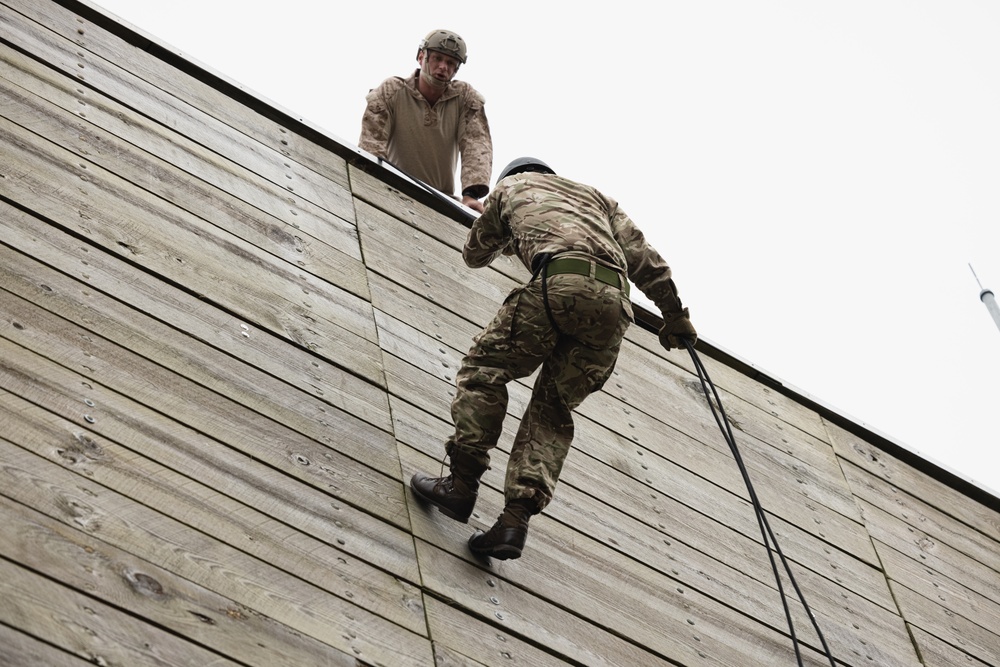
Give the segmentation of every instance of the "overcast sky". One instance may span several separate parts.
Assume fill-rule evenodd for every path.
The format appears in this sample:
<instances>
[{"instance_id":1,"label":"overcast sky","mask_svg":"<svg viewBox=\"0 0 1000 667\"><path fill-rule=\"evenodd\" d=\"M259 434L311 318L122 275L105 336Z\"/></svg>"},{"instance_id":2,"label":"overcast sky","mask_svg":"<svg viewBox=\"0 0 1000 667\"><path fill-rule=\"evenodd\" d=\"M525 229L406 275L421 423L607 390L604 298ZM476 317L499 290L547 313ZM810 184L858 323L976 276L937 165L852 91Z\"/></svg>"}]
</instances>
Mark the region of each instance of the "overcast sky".
<instances>
[{"instance_id":1,"label":"overcast sky","mask_svg":"<svg viewBox=\"0 0 1000 667\"><path fill-rule=\"evenodd\" d=\"M457 74L484 94L495 146L494 176L512 158L526 154L542 158L563 175L590 183L616 199L673 266L675 279L701 336L809 396L994 493L999 491L997 400L1000 393L1000 332L981 302L970 262L985 287L1000 290L1000 4L992 0L903 0L640 2L406 2L338 3L292 0L270 3L227 0L104 0L96 4L176 50L338 139L357 144L365 93L389 76L411 73L419 40L433 28L453 29L466 39L470 58Z\"/></svg>"}]
</instances>

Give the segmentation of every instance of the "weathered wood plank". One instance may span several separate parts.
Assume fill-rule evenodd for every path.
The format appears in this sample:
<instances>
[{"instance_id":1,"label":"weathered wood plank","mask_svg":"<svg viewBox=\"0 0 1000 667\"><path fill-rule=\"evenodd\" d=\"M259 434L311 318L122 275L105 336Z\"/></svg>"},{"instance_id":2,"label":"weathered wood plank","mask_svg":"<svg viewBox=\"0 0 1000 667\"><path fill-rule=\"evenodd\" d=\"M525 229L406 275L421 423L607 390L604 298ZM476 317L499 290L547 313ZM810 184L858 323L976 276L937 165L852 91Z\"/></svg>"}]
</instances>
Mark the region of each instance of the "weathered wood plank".
<instances>
[{"instance_id":1,"label":"weathered wood plank","mask_svg":"<svg viewBox=\"0 0 1000 667\"><path fill-rule=\"evenodd\" d=\"M779 500L792 494L829 507L849 521L860 524L860 518L830 445L790 427L777 418L757 408L738 397L720 389L720 394L739 446L763 503L771 489ZM628 346L619 357L618 372L629 380L621 390L612 382L606 391L630 404L636 410L678 427L699 441L729 456L729 450L705 402L705 398L697 379L678 371L675 366L640 348ZM805 527L813 520L807 516L799 523ZM794 511L798 504L785 502L788 510ZM776 506L774 512L783 511Z\"/></svg>"},{"instance_id":2,"label":"weathered wood plank","mask_svg":"<svg viewBox=\"0 0 1000 667\"><path fill-rule=\"evenodd\" d=\"M373 425L362 423L353 415L328 405L318 396L314 397L241 361L198 342L173 327L143 315L120 301L91 290L81 299L81 284L7 247L0 247L0 286L8 296L14 295L69 322L82 323L84 330L94 333L206 388L366 463L386 466L384 472L390 472L394 466L394 457L379 459L373 442L388 443L384 451L391 453L391 436L377 432L390 430L387 400L382 394L384 409L376 413L380 423ZM31 311L25 303L19 308L28 318Z\"/></svg>"},{"instance_id":3,"label":"weathered wood plank","mask_svg":"<svg viewBox=\"0 0 1000 667\"><path fill-rule=\"evenodd\" d=\"M198 216L365 298L364 270L355 226L306 202L293 209L287 192L240 166L102 96L99 92L83 89L67 77L26 58L9 47L0 45L0 86L4 91L3 114L9 119L130 180ZM330 269L338 267L340 276Z\"/></svg>"},{"instance_id":4,"label":"weathered wood plank","mask_svg":"<svg viewBox=\"0 0 1000 667\"><path fill-rule=\"evenodd\" d=\"M699 356L706 367L711 379L716 386L736 396L794 428L824 442L829 439L824 422L818 413L793 398L771 388L757 377L714 359L702 352ZM649 352L664 359L691 374L696 375L695 369L687 351L676 350L667 352L660 345L656 335L637 326L627 332L626 339ZM640 305L640 307L659 315L655 307ZM697 305L693 305L692 317L697 325Z\"/></svg>"},{"instance_id":5,"label":"weathered wood plank","mask_svg":"<svg viewBox=\"0 0 1000 667\"><path fill-rule=\"evenodd\" d=\"M939 511L918 497L913 497L846 461L843 467L863 508L868 529L872 536L887 543L915 560L940 571L966 587L980 592L1000 604L1000 544L975 531L964 529L961 522Z\"/></svg>"},{"instance_id":6,"label":"weathered wood plank","mask_svg":"<svg viewBox=\"0 0 1000 667\"><path fill-rule=\"evenodd\" d=\"M416 540L416 546L426 589L443 596L474 617L492 622L519 636L526 637L573 664L585 664L592 667L665 663L664 659L575 615L544 601L500 577L492 577L473 563L456 557L421 540Z\"/></svg>"},{"instance_id":7,"label":"weathered wood plank","mask_svg":"<svg viewBox=\"0 0 1000 667\"><path fill-rule=\"evenodd\" d=\"M195 216L170 205L92 163L82 163L65 150L0 117L0 140L7 145L7 162L1 166L0 194L25 205L118 257L142 264L145 268L322 356L378 384L381 373L374 324L369 303L292 265L276 259L243 240L224 233Z\"/></svg>"},{"instance_id":8,"label":"weathered wood plank","mask_svg":"<svg viewBox=\"0 0 1000 667\"><path fill-rule=\"evenodd\" d=\"M435 642L436 667L508 667L512 665L522 665L534 667L565 667L567 663L564 659L522 640L503 629L482 621L463 610L429 596L427 602L428 625Z\"/></svg>"},{"instance_id":9,"label":"weathered wood plank","mask_svg":"<svg viewBox=\"0 0 1000 667\"><path fill-rule=\"evenodd\" d=\"M139 312L171 329L177 329L206 344L324 400L337 408L384 430L391 429L386 395L383 389L255 325L214 306L142 270L107 253L93 251L84 244L43 221L0 201L0 231L5 242L25 256L11 250L6 252L3 263L8 270L2 284L6 288L40 304L45 303L71 320L93 327L98 326L97 314L88 304L104 293L134 309L128 321L118 320L109 306L102 308L100 315L137 328L156 326L140 317ZM128 338L136 348L165 346L171 334L161 331L151 343L144 334ZM57 277L36 265L29 256L74 279ZM183 347L198 347L190 337ZM206 380L203 384L210 387L216 384ZM211 372L226 375L213 367ZM239 382L235 377L226 382Z\"/></svg>"},{"instance_id":10,"label":"weathered wood plank","mask_svg":"<svg viewBox=\"0 0 1000 667\"><path fill-rule=\"evenodd\" d=\"M53 416L33 422L33 427L40 430L41 442L64 442L69 452L86 452L87 441L104 439L101 428L129 446L192 479L213 481L231 497L249 507L257 507L276 519L322 541L408 581L417 581L419 576L413 557L412 541L409 534L345 503L337 501L325 492L313 489L270 467L238 455L239 466L232 466L233 458L212 441L199 436L192 438L190 443L171 437L158 437L156 430L134 429L127 423L114 426L102 416L100 425L84 401L100 399L100 395L81 395L56 383L54 391L42 394L41 403L50 405L54 411L76 420L79 426ZM5 419L12 427L30 412L36 414L20 399L5 393L4 405L14 406L4 410ZM5 373L0 378L4 386L16 390L26 384ZM95 420L92 425L82 418L88 414ZM86 386L74 382L67 387ZM34 389L20 393L33 395Z\"/></svg>"},{"instance_id":11,"label":"weathered wood plank","mask_svg":"<svg viewBox=\"0 0 1000 667\"><path fill-rule=\"evenodd\" d=\"M931 505L942 514L950 516L956 521L979 532L995 545L1000 542L1000 513L971 500L960 492L924 474L833 423L826 422L837 455L874 476L905 492L914 499L920 499L922 505ZM948 532L960 539L972 538L974 534L956 523ZM994 554L999 550L994 546Z\"/></svg>"},{"instance_id":12,"label":"weathered wood plank","mask_svg":"<svg viewBox=\"0 0 1000 667\"><path fill-rule=\"evenodd\" d=\"M497 279L499 274L492 271L474 271L467 268L459 255L446 248L436 239L357 199L358 228L363 251L369 270L387 277L420 296L451 312L482 326L492 319L498 306L515 285L512 280L503 285Z\"/></svg>"},{"instance_id":13,"label":"weathered wood plank","mask_svg":"<svg viewBox=\"0 0 1000 667\"><path fill-rule=\"evenodd\" d=\"M353 220L351 197L347 188L346 165L342 159L238 102L231 96L167 64L160 58L129 44L91 22L52 2L41 5L30 0L4 0L0 19L5 39L40 58L50 66L128 106L163 125L189 137L213 151L243 165L253 165L263 177L287 190L290 196L301 197L346 220ZM116 63L126 63L127 70Z\"/></svg>"},{"instance_id":14,"label":"weathered wood plank","mask_svg":"<svg viewBox=\"0 0 1000 667\"><path fill-rule=\"evenodd\" d=\"M70 423L3 391L0 395L0 412L5 414L6 437L39 456L134 500L158 508L166 515L205 533L348 601L361 606L417 634L425 631L419 591L412 585L367 564L361 557L384 563L390 557L367 553L358 558L340 548L349 536L344 533L328 542L314 537L300 526L280 522L254 507L268 508L270 500L267 488L256 490L256 506L243 503L226 494L229 485L218 479L211 487L173 471L151 459L95 434L80 432ZM377 534L365 539L366 546L373 547L378 541ZM326 521L336 525L333 513ZM413 560L412 545L408 557Z\"/></svg>"},{"instance_id":15,"label":"weathered wood plank","mask_svg":"<svg viewBox=\"0 0 1000 667\"><path fill-rule=\"evenodd\" d=\"M53 396L68 394L67 387L79 385L80 377L60 367L51 367L14 347L10 341L70 368L75 368L95 386L108 387L106 403L98 405L102 410L119 409L121 423L136 422L147 428L178 435L190 429L269 464L405 529L405 517L398 475L398 463L393 436L348 416L328 413L326 427L337 440L325 445L159 366L28 303L1 289L0 302L13 323L0 322L0 349L10 355L0 367L15 377L33 378L18 390L26 395L40 391L40 382L50 382ZM358 460L342 453L353 450ZM352 439L350 447L338 441Z\"/></svg>"},{"instance_id":16,"label":"weathered wood plank","mask_svg":"<svg viewBox=\"0 0 1000 667\"><path fill-rule=\"evenodd\" d=\"M916 560L881 542L875 543L889 579L900 582L919 595L947 608L950 612L971 620L994 634L1000 635L1000 603L993 601L976 589L970 588L925 565L923 560Z\"/></svg>"},{"instance_id":17,"label":"weathered wood plank","mask_svg":"<svg viewBox=\"0 0 1000 667\"><path fill-rule=\"evenodd\" d=\"M89 660L71 654L42 641L31 635L14 629L0 623L0 664L12 667L43 665L47 667L85 667L94 663ZM32 628L31 631L37 632L38 628Z\"/></svg>"},{"instance_id":18,"label":"weathered wood plank","mask_svg":"<svg viewBox=\"0 0 1000 667\"><path fill-rule=\"evenodd\" d=\"M100 601L245 664L271 667L327 664L353 667L357 664L354 656L297 633L282 625L145 561L21 505L16 505L0 495L0 513L8 519L0 523L0 554L16 563L29 564L32 570L77 591L83 591ZM47 660L33 664L50 664Z\"/></svg>"},{"instance_id":19,"label":"weathered wood plank","mask_svg":"<svg viewBox=\"0 0 1000 667\"><path fill-rule=\"evenodd\" d=\"M927 667L955 667L959 665L966 667L989 667L988 664L975 658L968 653L940 639L916 626L910 625L910 630L919 649L921 657Z\"/></svg>"},{"instance_id":20,"label":"weathered wood plank","mask_svg":"<svg viewBox=\"0 0 1000 667\"><path fill-rule=\"evenodd\" d=\"M696 593L713 599L779 631L787 626L763 547L736 533L723 518L717 523L705 516L695 515L683 505L667 503L638 489L633 495L621 490L630 484L605 469L595 468L593 461L581 461L572 455L568 459L558 497L544 513L587 538L647 566ZM912 646L884 581L879 572L865 572L850 564L841 571L834 562L829 565L840 584L806 570L828 562L829 554L821 554L820 558L790 565L835 654L862 654L868 641L877 641L882 651L908 656ZM397 437L430 457L439 456L436 446L417 434L437 433L441 440L449 428L444 422L433 423L408 406L394 401L394 416L397 420ZM786 593L792 597L789 602L799 632L812 627L786 582ZM487 473L483 481L500 495L505 457L494 463L497 474ZM502 505L489 509L481 500L474 517L488 525ZM874 590L865 594L883 600L881 607L860 595L860 581L874 582ZM510 434L501 441L501 449L509 450Z\"/></svg>"},{"instance_id":21,"label":"weathered wood plank","mask_svg":"<svg viewBox=\"0 0 1000 667\"><path fill-rule=\"evenodd\" d=\"M345 601L210 537L76 474L68 472L0 438L0 492L12 500L31 507L63 523L74 527L259 613L371 664L427 666L431 658L429 641L358 606Z\"/></svg>"},{"instance_id":22,"label":"weathered wood plank","mask_svg":"<svg viewBox=\"0 0 1000 667\"><path fill-rule=\"evenodd\" d=\"M351 165L349 165L352 191L355 197L404 223L409 227L429 236L455 251L454 260L459 266L464 266L461 254L468 231L466 226L450 218L440 215L391 186L372 174ZM491 269L500 273L516 283L522 283L531 276L515 257L500 257L491 264ZM370 208L366 206L358 206L359 209ZM372 217L379 217L373 213Z\"/></svg>"},{"instance_id":23,"label":"weathered wood plank","mask_svg":"<svg viewBox=\"0 0 1000 667\"><path fill-rule=\"evenodd\" d=\"M890 585L900 607L911 625L916 626L990 665L1000 665L1000 636L978 625L975 621L954 614L947 607L938 604L910 590L905 584L891 580Z\"/></svg>"},{"instance_id":24,"label":"weathered wood plank","mask_svg":"<svg viewBox=\"0 0 1000 667\"><path fill-rule=\"evenodd\" d=\"M49 408L53 413L65 415L80 427L144 452L171 469L221 488L251 506L267 506L284 519L292 517L312 533L324 536L329 543L337 542L347 550L413 580L405 532L399 532L399 522L406 523L402 484L346 459L330 456L331 451L304 441L286 443L279 439L263 438L253 422L233 435L235 448L191 430L166 417L126 399L101 385L49 363L0 337L0 349L5 357L0 362L0 385L16 395ZM164 401L159 408L169 410L170 403ZM392 521L396 528L384 525L381 521Z\"/></svg>"},{"instance_id":25,"label":"weathered wood plank","mask_svg":"<svg viewBox=\"0 0 1000 667\"><path fill-rule=\"evenodd\" d=\"M868 528L873 540L886 544L922 566L931 569L964 588L977 591L992 603L997 605L1000 598L1000 580L995 571L944 543L937 541L917 527L905 524L884 510L862 500L861 505L868 522Z\"/></svg>"},{"instance_id":26,"label":"weathered wood plank","mask_svg":"<svg viewBox=\"0 0 1000 667\"><path fill-rule=\"evenodd\" d=\"M533 519L527 549L519 561L489 562L487 571L612 633L623 636L656 654L689 664L724 664L733 666L751 664L794 664L790 640L779 632L652 571L649 567L602 547L589 538L543 514ZM463 559L476 563L465 544L471 529L493 522L478 519L467 527L417 505L410 514L416 536ZM404 468L413 471L434 465L431 458L402 450ZM481 503L498 508L502 502L499 492L481 486ZM918 661L880 651L881 664L917 665ZM478 599L491 595L485 576L479 583ZM823 662L806 646L806 664L819 665ZM448 589L437 594L451 599L462 596L461 591ZM572 585L566 585L566 572L573 572ZM519 615L523 609L510 609ZM533 625L525 622L526 631Z\"/></svg>"},{"instance_id":27,"label":"weathered wood plank","mask_svg":"<svg viewBox=\"0 0 1000 667\"><path fill-rule=\"evenodd\" d=\"M83 658L92 664L178 666L197 664L237 667L236 663L220 655L132 617L107 604L53 582L0 558L0 591L4 600L0 607L0 621L26 632L40 634L48 641Z\"/></svg>"}]
</instances>

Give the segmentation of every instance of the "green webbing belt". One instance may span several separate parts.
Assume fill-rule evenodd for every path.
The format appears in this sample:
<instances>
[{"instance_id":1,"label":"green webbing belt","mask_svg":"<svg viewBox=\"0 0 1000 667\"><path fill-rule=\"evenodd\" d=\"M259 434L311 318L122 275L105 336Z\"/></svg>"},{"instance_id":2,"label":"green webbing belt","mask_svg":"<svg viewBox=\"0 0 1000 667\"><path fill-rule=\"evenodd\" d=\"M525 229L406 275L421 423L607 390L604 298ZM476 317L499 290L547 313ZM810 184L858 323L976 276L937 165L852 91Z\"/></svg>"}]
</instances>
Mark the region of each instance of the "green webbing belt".
<instances>
[{"instance_id":1,"label":"green webbing belt","mask_svg":"<svg viewBox=\"0 0 1000 667\"><path fill-rule=\"evenodd\" d=\"M568 257L561 258L557 257L549 261L545 268L545 275L550 276L560 274L575 274L589 276L591 269L591 261L582 258ZM629 292L629 284L627 280L623 280L618 272L595 262L594 279L604 283L622 289L627 296Z\"/></svg>"}]
</instances>

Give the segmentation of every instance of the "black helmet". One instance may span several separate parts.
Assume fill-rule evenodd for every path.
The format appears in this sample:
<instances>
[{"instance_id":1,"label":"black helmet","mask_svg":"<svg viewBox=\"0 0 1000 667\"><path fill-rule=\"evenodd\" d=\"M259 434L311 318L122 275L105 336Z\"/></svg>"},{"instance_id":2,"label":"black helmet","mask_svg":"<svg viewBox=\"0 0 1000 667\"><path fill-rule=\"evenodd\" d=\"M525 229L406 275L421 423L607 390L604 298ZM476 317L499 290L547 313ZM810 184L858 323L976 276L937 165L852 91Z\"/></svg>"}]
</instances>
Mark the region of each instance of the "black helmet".
<instances>
[{"instance_id":1,"label":"black helmet","mask_svg":"<svg viewBox=\"0 0 1000 667\"><path fill-rule=\"evenodd\" d=\"M533 157L520 157L510 162L504 169L499 176L498 181L515 174L526 172L534 172L554 174L556 173L551 167L541 160Z\"/></svg>"}]
</instances>

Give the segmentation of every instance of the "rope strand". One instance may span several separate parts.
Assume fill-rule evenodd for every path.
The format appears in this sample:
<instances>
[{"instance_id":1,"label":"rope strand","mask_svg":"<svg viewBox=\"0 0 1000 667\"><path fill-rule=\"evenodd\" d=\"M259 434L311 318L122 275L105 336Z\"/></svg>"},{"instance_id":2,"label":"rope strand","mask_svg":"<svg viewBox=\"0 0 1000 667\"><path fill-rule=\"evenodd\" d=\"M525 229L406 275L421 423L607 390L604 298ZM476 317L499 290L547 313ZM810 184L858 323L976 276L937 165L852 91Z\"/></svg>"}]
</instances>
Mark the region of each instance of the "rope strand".
<instances>
[{"instance_id":1,"label":"rope strand","mask_svg":"<svg viewBox=\"0 0 1000 667\"><path fill-rule=\"evenodd\" d=\"M835 667L834 660L821 630L797 583L787 560L779 545L767 519L766 514L757 496L738 448L729 422L716 387L709 377L707 370L690 340L684 338L684 343L690 354L707 401L718 426L735 459L747 489L759 526L781 599L798 665L803 667L803 661L800 650L799 643L775 558L776 553L796 594L815 630L831 667Z\"/></svg>"}]
</instances>

